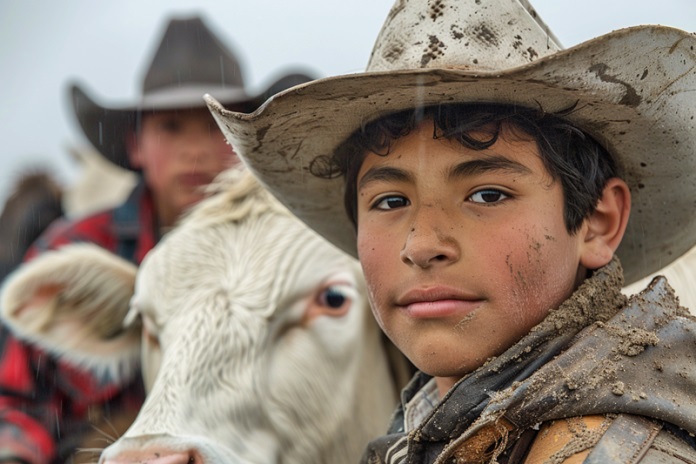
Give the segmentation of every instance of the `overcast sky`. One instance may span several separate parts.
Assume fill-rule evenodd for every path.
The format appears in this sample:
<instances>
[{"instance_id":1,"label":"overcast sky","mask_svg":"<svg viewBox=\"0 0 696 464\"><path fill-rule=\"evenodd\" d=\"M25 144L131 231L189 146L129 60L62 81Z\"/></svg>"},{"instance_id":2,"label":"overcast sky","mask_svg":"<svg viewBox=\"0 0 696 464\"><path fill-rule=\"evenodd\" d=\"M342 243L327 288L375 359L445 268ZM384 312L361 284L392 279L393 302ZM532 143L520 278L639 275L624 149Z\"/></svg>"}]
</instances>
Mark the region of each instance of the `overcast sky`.
<instances>
[{"instance_id":1,"label":"overcast sky","mask_svg":"<svg viewBox=\"0 0 696 464\"><path fill-rule=\"evenodd\" d=\"M169 16L183 16L200 13L241 58L246 82L253 89L260 88L283 70L292 67L302 67L319 77L363 71L378 32L393 0L135 0L0 0L0 163L0 202L4 200L14 176L27 166L48 166L64 184L69 184L78 172L64 147L85 142L67 106L66 85L71 80L78 80L98 102L108 106L132 102L137 98L142 72ZM662 24L696 32L696 0L530 0L564 46L568 47L618 28L640 24Z\"/></svg>"}]
</instances>

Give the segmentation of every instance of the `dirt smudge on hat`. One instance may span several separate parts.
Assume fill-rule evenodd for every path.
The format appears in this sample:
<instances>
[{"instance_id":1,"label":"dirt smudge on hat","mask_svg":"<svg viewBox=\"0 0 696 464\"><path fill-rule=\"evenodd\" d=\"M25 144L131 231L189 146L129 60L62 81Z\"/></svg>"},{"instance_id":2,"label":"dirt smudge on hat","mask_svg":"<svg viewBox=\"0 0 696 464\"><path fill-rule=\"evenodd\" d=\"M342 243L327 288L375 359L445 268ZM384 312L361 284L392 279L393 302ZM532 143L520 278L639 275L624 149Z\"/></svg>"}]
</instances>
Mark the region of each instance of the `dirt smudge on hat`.
<instances>
[{"instance_id":1,"label":"dirt smudge on hat","mask_svg":"<svg viewBox=\"0 0 696 464\"><path fill-rule=\"evenodd\" d=\"M431 2L429 8L429 15L431 20L436 21L438 18L443 16L445 7L445 2L442 0L436 0Z\"/></svg>"},{"instance_id":2,"label":"dirt smudge on hat","mask_svg":"<svg viewBox=\"0 0 696 464\"><path fill-rule=\"evenodd\" d=\"M608 73L609 69L609 66L603 63L599 63L590 67L589 71L595 74L604 82L613 83L621 85L626 89L624 95L618 103L631 107L636 107L641 104L642 99L633 87L627 83Z\"/></svg>"},{"instance_id":3,"label":"dirt smudge on hat","mask_svg":"<svg viewBox=\"0 0 696 464\"><path fill-rule=\"evenodd\" d=\"M432 60L436 59L444 55L444 50L446 46L438 37L434 35L430 35L428 38L428 44L422 56L421 61L421 67L426 67L428 63Z\"/></svg>"},{"instance_id":4,"label":"dirt smudge on hat","mask_svg":"<svg viewBox=\"0 0 696 464\"><path fill-rule=\"evenodd\" d=\"M473 34L470 34L483 44L487 46L496 47L500 46L500 42L498 36L495 31L495 28L485 23L481 23L472 27Z\"/></svg>"}]
</instances>

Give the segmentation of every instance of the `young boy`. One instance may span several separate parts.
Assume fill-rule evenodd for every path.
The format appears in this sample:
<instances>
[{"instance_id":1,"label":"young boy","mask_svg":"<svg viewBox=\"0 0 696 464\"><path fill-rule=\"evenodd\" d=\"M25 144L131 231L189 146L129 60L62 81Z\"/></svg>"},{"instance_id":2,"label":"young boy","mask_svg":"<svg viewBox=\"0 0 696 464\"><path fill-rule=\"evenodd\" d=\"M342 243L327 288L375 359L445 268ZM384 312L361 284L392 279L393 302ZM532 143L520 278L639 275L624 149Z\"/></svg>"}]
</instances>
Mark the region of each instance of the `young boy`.
<instances>
[{"instance_id":1,"label":"young boy","mask_svg":"<svg viewBox=\"0 0 696 464\"><path fill-rule=\"evenodd\" d=\"M252 111L271 94L309 78L301 74L287 74L258 95L249 95L245 88L238 59L198 17L169 21L144 77L140 102L114 109L97 104L76 85L71 90L73 107L81 129L99 152L111 162L141 174L139 183L123 205L74 221L64 220L54 223L29 250L26 260L44 251L77 241L93 242L137 264L185 210L203 199L203 188L219 173L238 161L204 105L202 94L209 92L239 111ZM3 325L0 329L0 461L31 463L65 462L88 433L93 433L94 422L102 424L101 433L113 436L118 431L103 424L113 424L119 414L134 418L143 400L141 381L137 375L125 386L118 379L96 378L94 373L76 367L67 360L49 356L43 348L20 340Z\"/></svg>"},{"instance_id":2,"label":"young boy","mask_svg":"<svg viewBox=\"0 0 696 464\"><path fill-rule=\"evenodd\" d=\"M384 331L420 371L405 390L387 435L370 443L363 460L369 463L696 462L696 373L696 325L662 278L628 301L620 292L625 278L629 283L667 264L696 243L695 202L696 150L696 37L671 28L648 26L618 31L563 51L527 2L503 0L467 2L413 0L396 2L379 36L366 73L322 80L282 93L252 117L227 111L208 97L209 107L242 159L291 211L328 239L361 260L374 313ZM291 112L306 117L278 118Z\"/></svg>"}]
</instances>

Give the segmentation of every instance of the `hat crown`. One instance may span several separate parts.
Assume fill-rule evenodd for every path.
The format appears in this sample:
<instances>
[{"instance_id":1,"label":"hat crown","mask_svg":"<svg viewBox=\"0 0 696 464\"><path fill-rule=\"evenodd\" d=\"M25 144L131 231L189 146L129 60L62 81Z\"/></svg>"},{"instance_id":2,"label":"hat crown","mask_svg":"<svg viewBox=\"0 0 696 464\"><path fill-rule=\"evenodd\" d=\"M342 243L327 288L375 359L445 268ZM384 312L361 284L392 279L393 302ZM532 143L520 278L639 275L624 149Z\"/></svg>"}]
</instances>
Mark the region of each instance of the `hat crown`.
<instances>
[{"instance_id":1,"label":"hat crown","mask_svg":"<svg viewBox=\"0 0 696 464\"><path fill-rule=\"evenodd\" d=\"M203 97L207 93L237 109L252 111L272 95L290 86L306 82L314 78L306 74L299 72L285 74L259 93L250 94L246 91L239 61L231 50L206 25L202 18L195 16L188 18L169 19L144 75L140 95L136 102L118 106L105 106L95 101L75 83L69 87L70 101L80 127L89 141L106 159L121 167L133 169L130 163L126 141L127 135L136 128L142 112L203 108L205 103Z\"/></svg>"},{"instance_id":2,"label":"hat crown","mask_svg":"<svg viewBox=\"0 0 696 464\"><path fill-rule=\"evenodd\" d=\"M539 58L557 52L562 48L553 34L526 0L397 0L383 25L372 52L366 71L392 71L406 69L433 68L460 68L472 71L495 71L526 64Z\"/></svg>"},{"instance_id":3,"label":"hat crown","mask_svg":"<svg viewBox=\"0 0 696 464\"><path fill-rule=\"evenodd\" d=\"M229 49L219 40L198 16L186 19L173 19L169 22L147 70L142 86L143 96L169 88L178 87L217 88L244 88L243 78L239 61Z\"/></svg>"}]
</instances>

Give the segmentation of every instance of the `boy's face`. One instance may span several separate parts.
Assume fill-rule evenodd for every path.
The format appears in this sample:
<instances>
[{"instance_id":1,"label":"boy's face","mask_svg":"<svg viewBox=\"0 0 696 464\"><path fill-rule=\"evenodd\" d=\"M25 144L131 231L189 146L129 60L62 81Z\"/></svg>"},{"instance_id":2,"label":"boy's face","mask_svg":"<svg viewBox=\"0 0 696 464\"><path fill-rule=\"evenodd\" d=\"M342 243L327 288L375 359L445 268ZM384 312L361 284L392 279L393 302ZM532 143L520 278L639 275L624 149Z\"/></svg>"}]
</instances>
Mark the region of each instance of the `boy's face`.
<instances>
[{"instance_id":1,"label":"boy's face","mask_svg":"<svg viewBox=\"0 0 696 464\"><path fill-rule=\"evenodd\" d=\"M238 162L237 156L225 139L208 110L204 109L166 111L144 114L140 132L131 145L130 160L132 165L142 169L147 183L153 193L161 226L171 226L183 211L203 198L202 187L210 183L216 175Z\"/></svg>"},{"instance_id":2,"label":"boy's face","mask_svg":"<svg viewBox=\"0 0 696 464\"><path fill-rule=\"evenodd\" d=\"M565 228L562 187L545 170L535 142L517 137L504 127L495 145L483 151L471 150L456 142L433 139L433 123L428 119L409 135L396 141L387 157L368 152L357 177L358 235L358 252L367 280L374 313L384 331L419 369L436 377L440 391L444 393L459 379L515 343L572 293L586 274L580 263L586 224L572 237Z\"/></svg>"}]
</instances>

